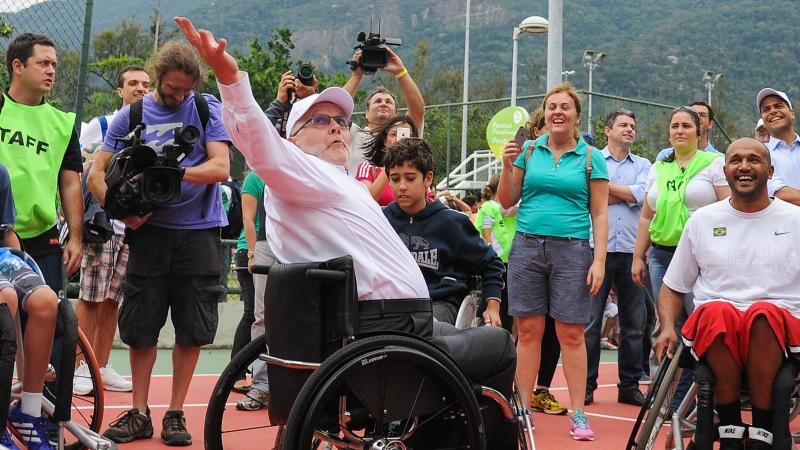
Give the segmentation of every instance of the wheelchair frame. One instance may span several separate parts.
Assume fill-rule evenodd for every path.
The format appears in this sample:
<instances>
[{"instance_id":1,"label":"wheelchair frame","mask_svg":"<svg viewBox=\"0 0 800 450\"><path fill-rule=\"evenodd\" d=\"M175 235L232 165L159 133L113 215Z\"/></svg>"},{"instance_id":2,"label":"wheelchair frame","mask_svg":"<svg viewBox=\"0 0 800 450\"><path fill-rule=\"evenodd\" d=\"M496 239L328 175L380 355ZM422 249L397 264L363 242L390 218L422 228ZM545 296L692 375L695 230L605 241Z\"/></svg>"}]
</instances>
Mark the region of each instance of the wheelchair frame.
<instances>
[{"instance_id":1,"label":"wheelchair frame","mask_svg":"<svg viewBox=\"0 0 800 450\"><path fill-rule=\"evenodd\" d=\"M97 361L88 340L77 324L77 318L68 300L60 297L58 307L58 318L64 325L64 332L62 350L57 369L51 365L45 381L44 392L52 394L56 401L51 401L44 395L42 399L42 413L58 424L58 443L56 447L60 450L78 450L87 448L91 450L117 450L117 445L98 434L101 426L104 410L104 400L102 382ZM88 418L84 413L79 414L88 422L84 426L71 418L70 409L80 412L80 408L73 399L67 402L66 398L81 398L87 396L75 396L72 392L75 359L79 354L83 357L88 367L93 387L92 395L95 400ZM22 383L24 356L24 343L21 338L22 334L19 312L14 322L16 329L16 379L10 387L11 400L18 400L22 391ZM41 277L41 271L33 258L23 252L19 252L19 256ZM19 433L9 421L9 428L19 441L24 443ZM76 438L75 442L65 442L65 430ZM57 372L68 374L65 376L57 376ZM48 385L55 386L55 393ZM64 351L74 347L73 351ZM92 402L84 400L87 404Z\"/></svg>"},{"instance_id":2,"label":"wheelchair frame","mask_svg":"<svg viewBox=\"0 0 800 450\"><path fill-rule=\"evenodd\" d=\"M422 347L430 347L429 352L439 353L468 386L464 387L473 406L472 415L477 415L481 443L476 448L483 448L482 421L477 402L479 396L487 399L498 406L500 414L507 420L514 421L519 429L518 438L520 449L536 450L530 419L515 388L511 399L496 390L485 386L476 386L468 382L453 361L432 344L419 337L389 332L357 339L351 334L342 339L343 347L320 363L295 360L273 356L263 352L257 357L270 365L294 370L313 371L312 377L306 381L292 408L287 425L280 425L277 444L286 449L295 444L297 429L305 424L296 425L305 415L303 404L325 395L323 388L331 388L323 377L325 372L335 373L342 367L327 369L332 364L348 367L355 362L369 361L369 358L336 361L351 352L376 340L401 340L411 347L392 345L388 346L399 351L418 351ZM363 438L349 431L347 425L353 418L347 408L347 400L340 397L336 426L336 437L322 429L314 433L313 445L319 445L323 442L342 448L362 449L371 448L401 449L405 447L402 441L411 435L418 424L415 420L402 436L392 439L380 438L367 444ZM238 372L251 356L242 354L244 348L226 368L213 391L206 420L206 448L215 449L222 445L221 437L222 415L231 386L220 386L232 383L232 372ZM344 281L344 273L338 270L310 269L306 271L306 278L329 281ZM267 274L270 267L258 266L253 268L253 273ZM235 359L239 367L232 367ZM377 353L371 357L382 358ZM323 383L322 388L313 383ZM212 404L222 407L213 409ZM291 439L292 443L284 444ZM474 310L470 315L475 316Z\"/></svg>"},{"instance_id":3,"label":"wheelchair frame","mask_svg":"<svg viewBox=\"0 0 800 450\"><path fill-rule=\"evenodd\" d=\"M626 447L627 450L653 450L655 442L664 424L669 423L672 429L666 436L668 447L677 450L684 450L684 439L693 439L687 448L695 449L694 437L697 431L698 410L696 400L702 383L694 382L676 410L671 412L670 402L680 378L681 370L688 370L681 367L681 359L689 349L680 341L675 349L674 357L663 361L648 392ZM788 416L789 424L800 414L800 384L796 378ZM795 450L800 442L800 432L791 434L792 445ZM704 388L710 391L700 394L714 398L709 386ZM714 421L712 417L703 420Z\"/></svg>"}]
</instances>

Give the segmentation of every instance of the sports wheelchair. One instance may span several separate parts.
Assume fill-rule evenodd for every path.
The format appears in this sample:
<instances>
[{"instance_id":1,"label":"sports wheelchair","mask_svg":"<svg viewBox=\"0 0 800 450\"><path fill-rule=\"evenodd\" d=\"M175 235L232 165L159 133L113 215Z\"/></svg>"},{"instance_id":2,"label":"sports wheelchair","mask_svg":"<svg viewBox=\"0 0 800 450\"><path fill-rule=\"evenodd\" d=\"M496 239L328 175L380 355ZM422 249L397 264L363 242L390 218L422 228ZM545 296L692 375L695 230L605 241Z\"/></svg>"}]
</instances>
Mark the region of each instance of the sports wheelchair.
<instances>
[{"instance_id":1,"label":"sports wheelchair","mask_svg":"<svg viewBox=\"0 0 800 450\"><path fill-rule=\"evenodd\" d=\"M77 319L70 303L63 298L59 301L57 320L61 327L54 345L52 361L45 383L42 404L43 414L53 426L47 431L54 448L70 450L113 450L117 448L115 443L105 439L98 434L102 423L104 407L102 382L97 361L87 339L77 324ZM17 341L16 336L22 336L20 319L15 321L5 305L0 305L0 374L0 387L11 386L8 391L3 390L1 401L8 403L13 400L18 400L22 391L23 343ZM85 361L93 388L87 396L74 395L72 390L76 357ZM40 276L41 271L33 259L25 252L13 251ZM9 430L22 443L21 433L8 421ZM16 356L17 371L11 379L5 378L15 363Z\"/></svg>"},{"instance_id":2,"label":"sports wheelchair","mask_svg":"<svg viewBox=\"0 0 800 450\"><path fill-rule=\"evenodd\" d=\"M269 273L266 307L267 335L252 342L236 355L221 376L212 393L205 424L205 444L207 449L231 448L247 433L246 441L263 440L266 421L262 414L230 412L235 395L231 392L237 375L259 357L269 364L270 397L268 410L270 426L279 426L275 447L287 450L311 448L370 449L423 449L458 448L485 449L493 426L502 421L513 430L511 446L523 449L535 449L530 420L516 392L506 396L495 389L470 382L451 357L430 341L402 332L360 333L357 295L352 258L345 257L318 263L284 264L254 268L254 273ZM269 343L269 355L264 351Z\"/></svg>"},{"instance_id":3,"label":"sports wheelchair","mask_svg":"<svg viewBox=\"0 0 800 450\"><path fill-rule=\"evenodd\" d=\"M674 356L663 360L646 396L628 441L627 450L653 450L664 426L671 426L670 431L664 434L665 448L680 450L711 450L716 436L716 430L713 396L713 375L709 367L703 363L696 362L682 341L676 345ZM798 378L798 365L796 360L786 360L778 372L773 385L774 423L773 436L773 448L780 450L797 449L797 445L800 441L800 433L791 434L788 425L800 414L800 384ZM694 370L695 380L677 410L672 411L670 403L681 377L681 370Z\"/></svg>"}]
</instances>

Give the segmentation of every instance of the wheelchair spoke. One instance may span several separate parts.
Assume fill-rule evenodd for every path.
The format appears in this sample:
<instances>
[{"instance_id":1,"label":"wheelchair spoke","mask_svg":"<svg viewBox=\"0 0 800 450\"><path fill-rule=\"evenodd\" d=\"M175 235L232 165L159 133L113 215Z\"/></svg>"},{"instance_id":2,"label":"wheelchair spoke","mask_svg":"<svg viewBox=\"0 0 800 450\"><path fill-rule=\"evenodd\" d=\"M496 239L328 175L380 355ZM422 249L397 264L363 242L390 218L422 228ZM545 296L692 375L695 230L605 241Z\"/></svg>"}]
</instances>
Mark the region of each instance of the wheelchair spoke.
<instances>
[{"instance_id":1,"label":"wheelchair spoke","mask_svg":"<svg viewBox=\"0 0 800 450\"><path fill-rule=\"evenodd\" d=\"M221 430L221 434L235 433L238 432L249 431L259 429L263 429L275 427L280 426L278 425L263 425L259 426L256 426L239 428L235 429Z\"/></svg>"},{"instance_id":2,"label":"wheelchair spoke","mask_svg":"<svg viewBox=\"0 0 800 450\"><path fill-rule=\"evenodd\" d=\"M423 378L420 384L416 394L407 418L406 420L406 424L400 436L404 436L409 430L409 428L413 422L411 420L421 391L424 384L427 378Z\"/></svg>"}]
</instances>

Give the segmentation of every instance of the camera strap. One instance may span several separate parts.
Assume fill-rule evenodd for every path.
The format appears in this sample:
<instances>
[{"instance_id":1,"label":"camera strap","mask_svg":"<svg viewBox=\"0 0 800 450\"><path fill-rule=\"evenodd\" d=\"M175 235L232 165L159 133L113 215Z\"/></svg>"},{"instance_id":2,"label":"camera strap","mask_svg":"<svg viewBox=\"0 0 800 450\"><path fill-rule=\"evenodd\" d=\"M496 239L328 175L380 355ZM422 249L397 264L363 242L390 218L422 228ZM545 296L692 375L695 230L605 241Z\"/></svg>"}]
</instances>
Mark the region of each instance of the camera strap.
<instances>
[{"instance_id":1,"label":"camera strap","mask_svg":"<svg viewBox=\"0 0 800 450\"><path fill-rule=\"evenodd\" d=\"M208 103L201 93L194 92L194 98L195 106L203 128L203 135L205 137L206 127L210 117L210 113ZM133 103L130 107L128 132L131 133L139 124L143 123L143 99ZM211 194L213 189L213 185L207 185L204 195L203 203L204 203L203 217L207 216L207 212L208 199Z\"/></svg>"},{"instance_id":2,"label":"camera strap","mask_svg":"<svg viewBox=\"0 0 800 450\"><path fill-rule=\"evenodd\" d=\"M200 93L194 92L194 101L203 129L204 135L210 116L209 106L205 98ZM132 132L136 126L143 122L143 100L139 100L131 104L130 108L128 133ZM0 108L2 104L0 103Z\"/></svg>"}]
</instances>

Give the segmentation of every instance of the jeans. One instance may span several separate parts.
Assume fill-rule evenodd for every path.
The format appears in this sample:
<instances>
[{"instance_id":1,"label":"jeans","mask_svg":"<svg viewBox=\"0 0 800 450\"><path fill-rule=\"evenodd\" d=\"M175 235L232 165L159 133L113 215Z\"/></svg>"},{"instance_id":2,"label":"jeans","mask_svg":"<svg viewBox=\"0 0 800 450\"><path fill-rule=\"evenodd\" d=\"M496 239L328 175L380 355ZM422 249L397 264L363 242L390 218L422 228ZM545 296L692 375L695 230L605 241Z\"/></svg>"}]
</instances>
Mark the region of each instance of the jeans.
<instances>
[{"instance_id":1,"label":"jeans","mask_svg":"<svg viewBox=\"0 0 800 450\"><path fill-rule=\"evenodd\" d=\"M255 292L254 299L254 321L251 327L251 339L255 339L265 333L265 318L264 303L267 280L267 275L253 275ZM252 386L257 387L262 390L267 391L269 387L267 372L267 363L258 358L253 364L252 371L253 375L252 382ZM271 265L276 261L266 240L256 242L254 264L259 265Z\"/></svg>"},{"instance_id":2,"label":"jeans","mask_svg":"<svg viewBox=\"0 0 800 450\"><path fill-rule=\"evenodd\" d=\"M237 270L236 275L241 288L241 300L243 303L243 314L236 329L231 350L231 359L246 345L251 341L251 326L255 320L254 311L254 292L253 275L245 271ZM235 263L237 268L242 267L247 267L248 261L246 248L236 251L235 258ZM239 378L244 378L245 374L241 373Z\"/></svg>"},{"instance_id":3,"label":"jeans","mask_svg":"<svg viewBox=\"0 0 800 450\"><path fill-rule=\"evenodd\" d=\"M650 274L653 291L656 299L663 283L663 280L674 253L667 250L652 247L650 251ZM671 402L672 410L676 410L687 393L693 381L693 373L689 370L684 370ZM694 310L693 293L686 293L684 296L684 310L676 324L678 329L682 326L686 319ZM655 355L651 350L651 374L655 374L658 366L655 362ZM656 338L660 332L660 321L656 314L656 324L653 331L653 337Z\"/></svg>"},{"instance_id":4,"label":"jeans","mask_svg":"<svg viewBox=\"0 0 800 450\"><path fill-rule=\"evenodd\" d=\"M638 382L642 375L641 363L643 350L642 346L646 312L644 289L639 287L632 281L631 270L632 254L612 252L607 254L604 281L597 295L593 296L591 300L590 322L585 329L585 338L588 359L587 392L596 390L600 355L601 328L606 301L613 284L616 288L618 300L619 320L621 332L619 344L618 361L619 381L618 388L622 391L638 390Z\"/></svg>"}]
</instances>

